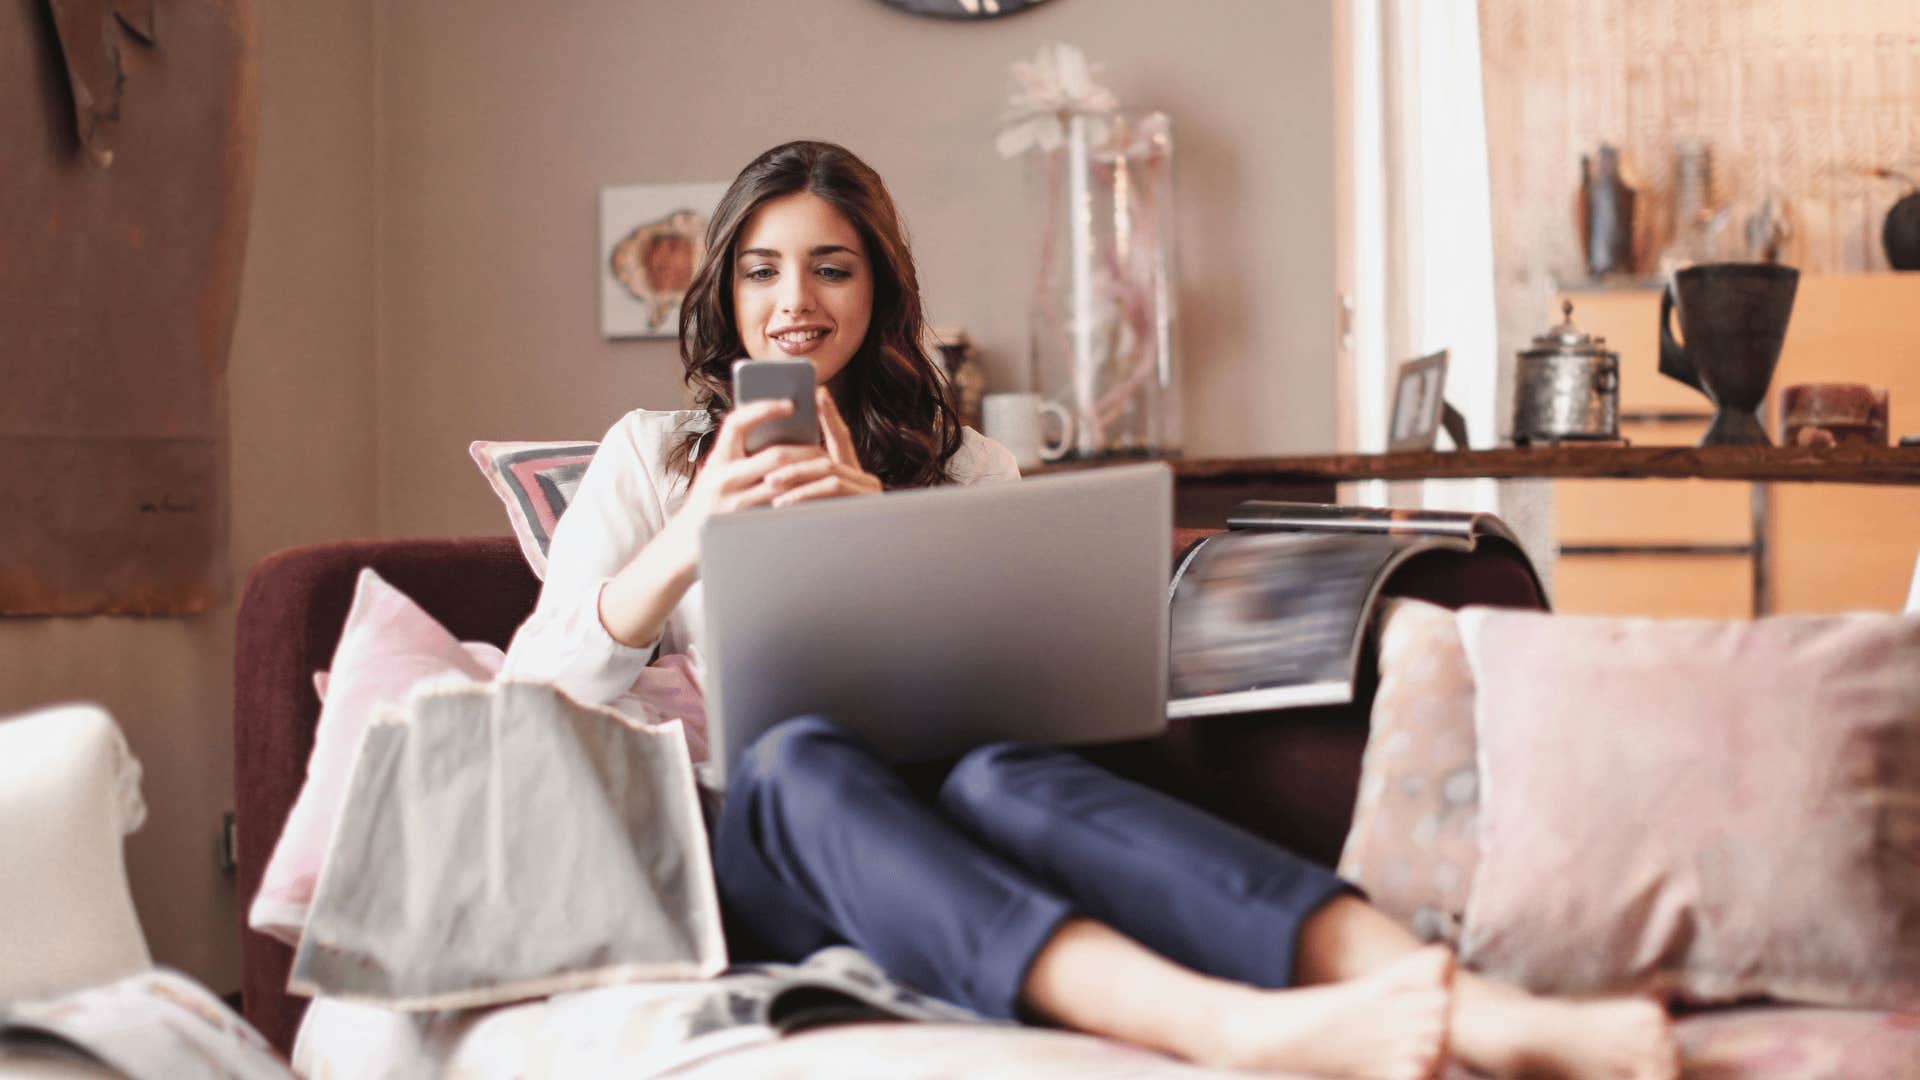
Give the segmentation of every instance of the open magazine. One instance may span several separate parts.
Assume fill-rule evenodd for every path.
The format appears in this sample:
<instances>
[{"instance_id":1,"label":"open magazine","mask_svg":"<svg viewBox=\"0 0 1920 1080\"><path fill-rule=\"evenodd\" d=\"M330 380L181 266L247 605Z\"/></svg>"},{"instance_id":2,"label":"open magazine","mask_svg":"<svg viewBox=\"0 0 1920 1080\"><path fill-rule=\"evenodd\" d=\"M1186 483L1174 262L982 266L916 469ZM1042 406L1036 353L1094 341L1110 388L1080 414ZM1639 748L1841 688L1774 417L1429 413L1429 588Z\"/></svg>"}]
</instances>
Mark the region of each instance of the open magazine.
<instances>
[{"instance_id":1,"label":"open magazine","mask_svg":"<svg viewBox=\"0 0 1920 1080\"><path fill-rule=\"evenodd\" d=\"M1356 696L1365 644L1382 595L1407 595L1451 606L1471 602L1545 608L1547 599L1535 571L1511 530L1493 514L1438 511L1394 510L1258 500L1241 504L1228 518L1229 532L1207 538L1188 550L1175 571L1171 593L1169 717L1183 718L1272 709L1346 704Z\"/></svg>"},{"instance_id":2,"label":"open magazine","mask_svg":"<svg viewBox=\"0 0 1920 1080\"><path fill-rule=\"evenodd\" d=\"M702 984L704 993L687 987L661 998L652 1027L651 1051L635 1059L636 1075L650 1075L673 1070L726 1051L825 1026L850 1023L897 1021L976 1023L983 1020L971 1011L921 994L890 980L865 956L852 947L836 946L817 951L799 965L772 964L738 965L719 978Z\"/></svg>"},{"instance_id":3,"label":"open magazine","mask_svg":"<svg viewBox=\"0 0 1920 1080\"><path fill-rule=\"evenodd\" d=\"M0 1047L40 1048L48 1044L76 1051L136 1080L172 1080L189 1077L223 1080L290 1080L294 1075L254 1029L203 986L174 971L154 969L43 1001L0 1003Z\"/></svg>"},{"instance_id":4,"label":"open magazine","mask_svg":"<svg viewBox=\"0 0 1920 1080\"><path fill-rule=\"evenodd\" d=\"M872 962L850 947L834 945L797 964L738 965L713 979L638 982L556 994L540 1001L498 1009L473 1009L438 1013L406 1012L333 999L315 1001L294 1048L294 1067L307 1074L426 1076L460 1074L474 1068L488 1076L619 1076L641 1078L663 1076L734 1051L828 1025L896 1021L988 1023L969 1011L922 995L889 980Z\"/></svg>"}]
</instances>

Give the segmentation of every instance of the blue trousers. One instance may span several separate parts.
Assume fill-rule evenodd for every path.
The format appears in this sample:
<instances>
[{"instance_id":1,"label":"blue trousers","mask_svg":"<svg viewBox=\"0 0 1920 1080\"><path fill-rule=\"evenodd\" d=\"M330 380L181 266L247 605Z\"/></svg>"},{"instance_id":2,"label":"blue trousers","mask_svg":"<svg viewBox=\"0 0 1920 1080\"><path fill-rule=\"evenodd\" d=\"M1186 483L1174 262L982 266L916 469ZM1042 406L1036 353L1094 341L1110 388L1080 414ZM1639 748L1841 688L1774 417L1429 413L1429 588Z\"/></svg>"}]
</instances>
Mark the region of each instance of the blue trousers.
<instances>
[{"instance_id":1,"label":"blue trousers","mask_svg":"<svg viewBox=\"0 0 1920 1080\"><path fill-rule=\"evenodd\" d=\"M756 740L733 771L713 836L716 873L729 918L782 960L796 960L827 944L853 944L903 983L995 1018L1015 1018L1022 984L1037 953L1064 919L1078 914L1103 922L1170 960L1204 973L1269 988L1291 985L1298 931L1306 917L1348 886L1326 869L1168 796L1118 777L1065 750L1008 743L974 749L950 770L930 806L862 742L826 718L811 716L784 721Z\"/></svg>"}]
</instances>

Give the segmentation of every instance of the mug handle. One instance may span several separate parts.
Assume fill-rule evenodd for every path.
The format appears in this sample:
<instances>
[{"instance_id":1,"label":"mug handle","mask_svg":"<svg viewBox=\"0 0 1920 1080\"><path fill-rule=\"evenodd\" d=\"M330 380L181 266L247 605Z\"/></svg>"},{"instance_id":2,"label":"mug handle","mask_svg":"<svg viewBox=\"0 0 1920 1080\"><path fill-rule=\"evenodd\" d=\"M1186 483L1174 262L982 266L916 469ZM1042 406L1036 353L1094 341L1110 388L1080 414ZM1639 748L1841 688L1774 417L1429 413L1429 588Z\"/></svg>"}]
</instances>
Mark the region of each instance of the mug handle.
<instances>
[{"instance_id":1,"label":"mug handle","mask_svg":"<svg viewBox=\"0 0 1920 1080\"><path fill-rule=\"evenodd\" d=\"M1073 444L1074 421L1072 415L1066 408L1055 402L1044 401L1039 404L1039 411L1044 415L1051 415L1059 422L1060 432L1057 442L1043 441L1040 452L1041 459L1046 462L1057 462L1067 455Z\"/></svg>"},{"instance_id":2,"label":"mug handle","mask_svg":"<svg viewBox=\"0 0 1920 1080\"><path fill-rule=\"evenodd\" d=\"M1672 316L1675 305L1673 286L1670 282L1664 286L1661 300L1660 317L1659 369L1661 373L1677 380L1705 393L1696 370L1687 355L1685 347L1675 339L1672 328Z\"/></svg>"}]
</instances>

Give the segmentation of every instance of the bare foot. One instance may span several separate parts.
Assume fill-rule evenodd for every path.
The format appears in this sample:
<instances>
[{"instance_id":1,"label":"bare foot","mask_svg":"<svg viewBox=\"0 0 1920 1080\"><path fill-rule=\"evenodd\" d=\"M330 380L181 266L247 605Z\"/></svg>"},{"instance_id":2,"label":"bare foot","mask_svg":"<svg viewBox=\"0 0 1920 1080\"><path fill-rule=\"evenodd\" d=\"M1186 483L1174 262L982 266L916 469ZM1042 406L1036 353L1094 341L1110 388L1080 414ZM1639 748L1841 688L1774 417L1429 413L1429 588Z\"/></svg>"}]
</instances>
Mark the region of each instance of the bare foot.
<instances>
[{"instance_id":1,"label":"bare foot","mask_svg":"<svg viewBox=\"0 0 1920 1080\"><path fill-rule=\"evenodd\" d=\"M1306 988L1249 992L1238 1007L1221 1016L1219 1029L1188 1055L1209 1065L1253 1071L1299 1072L1357 1080L1427 1080L1435 1075L1446 1057L1453 959L1447 948L1423 948L1379 971L1358 979Z\"/></svg>"},{"instance_id":2,"label":"bare foot","mask_svg":"<svg viewBox=\"0 0 1920 1080\"><path fill-rule=\"evenodd\" d=\"M1667 1012L1652 999L1624 997L1583 1000L1540 998L1501 986L1492 994L1482 994L1477 987L1462 993L1454 1021L1460 1051L1469 1064L1498 1076L1527 1080L1674 1080L1680 1073L1677 1042Z\"/></svg>"}]
</instances>

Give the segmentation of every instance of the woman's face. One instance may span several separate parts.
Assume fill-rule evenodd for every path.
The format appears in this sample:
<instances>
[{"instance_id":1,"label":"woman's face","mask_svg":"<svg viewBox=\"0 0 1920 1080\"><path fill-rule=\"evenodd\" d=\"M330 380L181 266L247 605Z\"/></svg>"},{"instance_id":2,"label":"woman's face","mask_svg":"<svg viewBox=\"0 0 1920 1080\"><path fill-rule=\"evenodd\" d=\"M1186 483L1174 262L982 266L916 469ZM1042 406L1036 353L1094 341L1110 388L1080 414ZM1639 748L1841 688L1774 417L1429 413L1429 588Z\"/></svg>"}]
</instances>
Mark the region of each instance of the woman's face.
<instances>
[{"instance_id":1,"label":"woman's face","mask_svg":"<svg viewBox=\"0 0 1920 1080\"><path fill-rule=\"evenodd\" d=\"M874 291L872 273L862 242L852 223L828 202L807 191L767 201L754 212L739 233L733 270L733 309L745 354L754 359L805 358L814 364L816 384L825 384L839 375L864 341L871 320Z\"/></svg>"}]
</instances>

